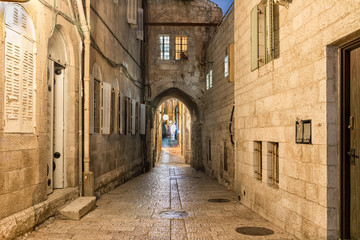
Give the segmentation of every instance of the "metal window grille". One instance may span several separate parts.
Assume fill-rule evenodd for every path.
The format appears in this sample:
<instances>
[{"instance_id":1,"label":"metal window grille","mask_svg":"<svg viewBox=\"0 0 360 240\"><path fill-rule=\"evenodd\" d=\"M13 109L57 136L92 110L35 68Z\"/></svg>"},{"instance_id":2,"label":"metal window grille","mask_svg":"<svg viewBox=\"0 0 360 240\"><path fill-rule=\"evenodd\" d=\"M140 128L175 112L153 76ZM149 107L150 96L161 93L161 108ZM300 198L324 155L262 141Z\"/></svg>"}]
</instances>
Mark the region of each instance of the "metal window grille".
<instances>
[{"instance_id":1,"label":"metal window grille","mask_svg":"<svg viewBox=\"0 0 360 240\"><path fill-rule=\"evenodd\" d=\"M101 121L100 117L102 112L101 107L101 83L99 80L95 79L94 80L94 133L100 133L101 127Z\"/></svg>"},{"instance_id":2,"label":"metal window grille","mask_svg":"<svg viewBox=\"0 0 360 240\"><path fill-rule=\"evenodd\" d=\"M271 175L269 176L270 182L270 184L274 186L278 186L279 182L279 144L277 143L271 143L271 147L269 151L271 164Z\"/></svg>"}]
</instances>

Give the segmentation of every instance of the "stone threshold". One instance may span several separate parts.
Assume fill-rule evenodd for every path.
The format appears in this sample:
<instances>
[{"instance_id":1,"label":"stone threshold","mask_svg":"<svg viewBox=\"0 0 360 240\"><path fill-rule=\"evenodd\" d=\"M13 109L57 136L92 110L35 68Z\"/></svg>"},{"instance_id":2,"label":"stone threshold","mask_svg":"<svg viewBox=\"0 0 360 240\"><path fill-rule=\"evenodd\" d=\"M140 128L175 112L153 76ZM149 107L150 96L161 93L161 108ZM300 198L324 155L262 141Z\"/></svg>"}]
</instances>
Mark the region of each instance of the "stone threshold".
<instances>
[{"instance_id":1,"label":"stone threshold","mask_svg":"<svg viewBox=\"0 0 360 240\"><path fill-rule=\"evenodd\" d=\"M53 193L49 195L47 200L21 211L1 220L0 221L0 239L2 240L13 239L24 234L29 231L33 230L35 226L36 226L42 223L47 219L53 216L58 213L59 209L69 202L77 198L78 196L78 188L55 189Z\"/></svg>"}]
</instances>

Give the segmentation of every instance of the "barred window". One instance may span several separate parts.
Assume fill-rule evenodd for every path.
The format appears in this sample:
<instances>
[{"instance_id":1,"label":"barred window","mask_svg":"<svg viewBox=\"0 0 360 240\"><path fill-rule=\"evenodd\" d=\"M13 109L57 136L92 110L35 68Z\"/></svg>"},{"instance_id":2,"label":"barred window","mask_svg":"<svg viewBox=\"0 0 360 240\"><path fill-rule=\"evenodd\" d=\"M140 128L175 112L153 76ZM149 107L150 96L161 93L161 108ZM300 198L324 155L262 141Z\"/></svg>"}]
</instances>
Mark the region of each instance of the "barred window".
<instances>
[{"instance_id":1,"label":"barred window","mask_svg":"<svg viewBox=\"0 0 360 240\"><path fill-rule=\"evenodd\" d=\"M102 91L101 83L98 79L94 79L94 94L93 103L94 109L93 120L94 124L93 129L94 127L94 133L100 133L101 131L101 119L100 117L102 112L101 109L101 89Z\"/></svg>"}]
</instances>

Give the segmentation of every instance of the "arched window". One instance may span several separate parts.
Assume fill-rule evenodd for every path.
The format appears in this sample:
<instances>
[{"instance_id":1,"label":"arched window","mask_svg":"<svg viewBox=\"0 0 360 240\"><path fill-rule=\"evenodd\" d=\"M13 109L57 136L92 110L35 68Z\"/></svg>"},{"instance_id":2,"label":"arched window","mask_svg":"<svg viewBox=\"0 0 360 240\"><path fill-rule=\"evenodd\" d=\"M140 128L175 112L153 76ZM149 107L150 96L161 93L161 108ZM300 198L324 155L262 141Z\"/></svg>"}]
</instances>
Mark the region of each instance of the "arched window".
<instances>
[{"instance_id":1,"label":"arched window","mask_svg":"<svg viewBox=\"0 0 360 240\"><path fill-rule=\"evenodd\" d=\"M35 61L36 57L35 50L35 33L33 24L31 19L24 8L18 4L9 4L6 9L4 18L6 35L5 42L5 77L4 120L5 122L4 131L11 133L33 133L35 125L35 92L36 88L35 79L36 74L35 69Z\"/></svg>"}]
</instances>

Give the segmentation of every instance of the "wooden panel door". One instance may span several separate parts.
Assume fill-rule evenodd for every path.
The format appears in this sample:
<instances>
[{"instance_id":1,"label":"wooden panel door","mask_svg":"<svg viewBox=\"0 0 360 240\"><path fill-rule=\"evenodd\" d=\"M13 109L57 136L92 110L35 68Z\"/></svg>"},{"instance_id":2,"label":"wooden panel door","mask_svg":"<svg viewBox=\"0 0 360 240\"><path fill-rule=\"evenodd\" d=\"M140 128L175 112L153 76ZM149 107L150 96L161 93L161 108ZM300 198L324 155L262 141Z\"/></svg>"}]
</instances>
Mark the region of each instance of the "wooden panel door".
<instances>
[{"instance_id":1,"label":"wooden panel door","mask_svg":"<svg viewBox=\"0 0 360 240\"><path fill-rule=\"evenodd\" d=\"M348 153L350 162L350 233L351 239L360 240L360 161L359 157L360 153L360 48L356 48L350 52L350 114L349 118L350 140L350 148Z\"/></svg>"}]
</instances>

